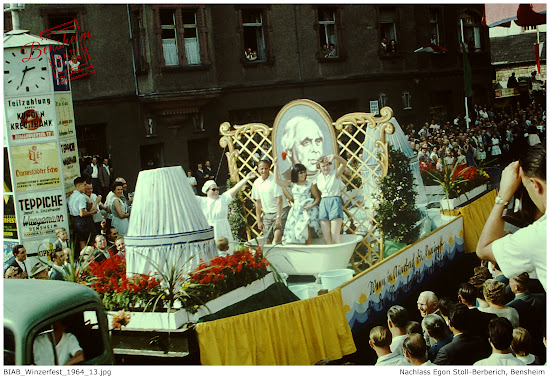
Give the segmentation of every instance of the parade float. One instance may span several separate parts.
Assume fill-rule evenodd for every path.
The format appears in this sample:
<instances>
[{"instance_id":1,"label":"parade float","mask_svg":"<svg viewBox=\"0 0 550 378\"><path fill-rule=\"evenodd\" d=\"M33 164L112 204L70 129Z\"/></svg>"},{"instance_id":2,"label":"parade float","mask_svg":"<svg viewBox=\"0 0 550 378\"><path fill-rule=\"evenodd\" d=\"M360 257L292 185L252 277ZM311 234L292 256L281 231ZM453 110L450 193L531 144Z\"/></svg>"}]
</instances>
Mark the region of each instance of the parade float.
<instances>
[{"instance_id":1,"label":"parade float","mask_svg":"<svg viewBox=\"0 0 550 378\"><path fill-rule=\"evenodd\" d=\"M233 233L247 235L242 245L226 256L217 256L211 231L180 166L140 172L127 239L127 261L112 261L112 269L99 268L83 280L100 292L108 311L115 354L140 354L145 350L150 355L181 357L200 351L201 364L254 365L313 364L323 359L337 359L357 351L352 336L449 265L464 252L470 252L478 239L474 232L487 216L486 205L494 196L494 191L457 211L451 220L437 228L427 226L426 196L410 189L419 176L391 166L397 149L411 168L419 162L400 148L404 143L397 138L390 144L386 137L401 129L389 108L380 109L380 116L370 113L350 113L333 122L322 106L308 100L297 100L285 105L276 119L273 128L263 124L232 125L224 122L220 127L220 144L226 151L231 181L236 183L254 169L260 156L277 156L281 164L278 172L285 172L295 151L282 141L286 123L296 116L314 118L319 126L319 151L324 155L337 153L348 158L342 194L345 216L341 244L324 246L317 237L311 245L265 245L258 227L250 185L245 186L234 204L242 215L244 228ZM334 271L342 272L342 280L320 294L296 295L287 287L282 273L323 277ZM413 221L403 222L404 206L412 204L411 211L418 213ZM400 194L405 198L397 208L392 208L391 190L397 199ZM403 243L389 255L386 246L396 241ZM384 224L394 224L401 230L399 234L392 234ZM406 194L399 192L404 185L408 187Z\"/></svg>"}]
</instances>

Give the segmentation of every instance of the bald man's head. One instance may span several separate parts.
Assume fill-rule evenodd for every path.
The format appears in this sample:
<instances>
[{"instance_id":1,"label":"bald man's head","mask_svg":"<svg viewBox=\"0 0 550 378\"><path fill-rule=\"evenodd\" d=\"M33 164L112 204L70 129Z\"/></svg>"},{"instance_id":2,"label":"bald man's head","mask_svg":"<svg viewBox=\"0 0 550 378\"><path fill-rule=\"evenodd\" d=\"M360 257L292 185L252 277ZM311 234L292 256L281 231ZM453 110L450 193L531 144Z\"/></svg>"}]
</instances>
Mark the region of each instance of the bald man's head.
<instances>
[{"instance_id":1,"label":"bald man's head","mask_svg":"<svg viewBox=\"0 0 550 378\"><path fill-rule=\"evenodd\" d=\"M438 307L438 299L436 295L431 291L423 291L419 296L417 302L417 306L420 312L422 317L424 317L436 311Z\"/></svg>"}]
</instances>

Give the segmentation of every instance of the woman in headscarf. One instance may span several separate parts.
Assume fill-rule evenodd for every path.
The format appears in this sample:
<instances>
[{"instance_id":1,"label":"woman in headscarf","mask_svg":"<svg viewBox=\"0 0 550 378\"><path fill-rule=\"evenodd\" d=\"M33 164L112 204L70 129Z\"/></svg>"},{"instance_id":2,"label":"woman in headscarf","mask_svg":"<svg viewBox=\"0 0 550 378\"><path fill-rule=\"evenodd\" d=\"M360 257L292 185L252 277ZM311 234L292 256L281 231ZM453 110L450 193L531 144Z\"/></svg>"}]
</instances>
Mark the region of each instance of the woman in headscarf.
<instances>
[{"instance_id":1,"label":"woman in headscarf","mask_svg":"<svg viewBox=\"0 0 550 378\"><path fill-rule=\"evenodd\" d=\"M231 244L234 240L228 218L229 205L233 200L238 192L248 181L253 179L258 175L253 171L240 181L233 187L220 195L218 186L214 180L209 180L204 183L202 190L206 197L195 196L200 204L203 212L207 220L208 224L214 227L214 239L221 237L226 237Z\"/></svg>"}]
</instances>

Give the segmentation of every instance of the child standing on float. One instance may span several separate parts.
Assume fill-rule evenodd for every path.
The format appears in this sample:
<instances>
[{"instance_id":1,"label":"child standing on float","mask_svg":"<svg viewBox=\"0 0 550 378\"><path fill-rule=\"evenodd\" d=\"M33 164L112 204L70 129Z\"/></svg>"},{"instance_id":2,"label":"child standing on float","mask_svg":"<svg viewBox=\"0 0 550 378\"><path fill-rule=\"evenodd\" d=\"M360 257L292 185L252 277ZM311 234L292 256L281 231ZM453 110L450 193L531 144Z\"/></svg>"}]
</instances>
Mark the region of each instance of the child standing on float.
<instances>
[{"instance_id":1,"label":"child standing on float","mask_svg":"<svg viewBox=\"0 0 550 378\"><path fill-rule=\"evenodd\" d=\"M282 179L278 172L277 157L274 161L274 173L277 184L287 189L293 197L293 205L288 215L283 234L282 244L311 244L313 231L319 234L319 210L317 206L320 202L320 198L316 184L307 181L307 170L305 166L299 163L295 164L291 171L291 180Z\"/></svg>"},{"instance_id":2,"label":"child standing on float","mask_svg":"<svg viewBox=\"0 0 550 378\"><path fill-rule=\"evenodd\" d=\"M324 240L326 244L336 244L340 242L340 233L343 221L343 209L340 194L344 184L341 179L343 173L346 166L346 160L337 155L333 154L319 158L319 165L320 172L315 179L318 189L321 193L321 199L319 207L319 217ZM335 160L341 164L335 171L332 170L331 163Z\"/></svg>"}]
</instances>

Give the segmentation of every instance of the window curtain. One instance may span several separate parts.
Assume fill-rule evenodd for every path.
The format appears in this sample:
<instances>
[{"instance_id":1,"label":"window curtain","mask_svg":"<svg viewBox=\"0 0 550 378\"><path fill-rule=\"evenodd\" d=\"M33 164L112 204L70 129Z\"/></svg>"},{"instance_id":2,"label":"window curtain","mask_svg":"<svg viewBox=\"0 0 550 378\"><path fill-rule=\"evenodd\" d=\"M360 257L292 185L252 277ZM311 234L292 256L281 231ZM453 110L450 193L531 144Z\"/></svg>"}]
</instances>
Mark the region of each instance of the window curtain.
<instances>
[{"instance_id":1,"label":"window curtain","mask_svg":"<svg viewBox=\"0 0 550 378\"><path fill-rule=\"evenodd\" d=\"M163 39L162 41L163 53L164 57L165 65L169 66L174 65L178 65L179 63L177 47L176 40L174 39Z\"/></svg>"},{"instance_id":2,"label":"window curtain","mask_svg":"<svg viewBox=\"0 0 550 378\"><path fill-rule=\"evenodd\" d=\"M257 55L258 53L258 60L266 60L266 52L263 31L262 27L257 27L256 30L256 41L258 48Z\"/></svg>"},{"instance_id":3,"label":"window curtain","mask_svg":"<svg viewBox=\"0 0 550 378\"><path fill-rule=\"evenodd\" d=\"M306 300L290 303L245 314L203 323L196 324L196 329L200 350L202 365L312 365L323 359L339 359L356 351L350 328L345 317L340 289L336 289L326 294Z\"/></svg>"},{"instance_id":4,"label":"window curtain","mask_svg":"<svg viewBox=\"0 0 550 378\"><path fill-rule=\"evenodd\" d=\"M185 45L185 49L187 61L189 65L196 65L201 63L200 54L200 49L199 42L197 38L186 38L184 39Z\"/></svg>"}]
</instances>

